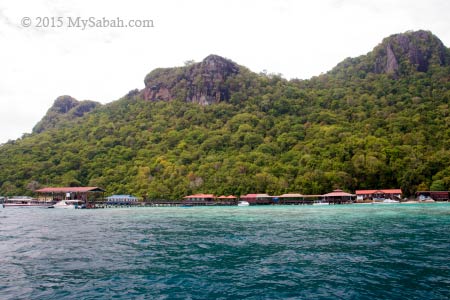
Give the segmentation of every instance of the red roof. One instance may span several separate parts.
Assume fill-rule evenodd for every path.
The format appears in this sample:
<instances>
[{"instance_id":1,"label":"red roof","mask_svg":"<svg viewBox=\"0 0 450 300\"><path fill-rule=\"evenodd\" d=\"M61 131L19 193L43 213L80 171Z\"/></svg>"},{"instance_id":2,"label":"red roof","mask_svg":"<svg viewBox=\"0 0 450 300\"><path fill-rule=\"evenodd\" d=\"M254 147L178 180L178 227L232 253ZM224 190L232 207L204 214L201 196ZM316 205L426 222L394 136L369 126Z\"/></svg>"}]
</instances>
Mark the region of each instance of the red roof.
<instances>
[{"instance_id":1,"label":"red roof","mask_svg":"<svg viewBox=\"0 0 450 300\"><path fill-rule=\"evenodd\" d=\"M248 194L240 197L242 198L240 199L245 198L268 198L272 197L267 194Z\"/></svg>"},{"instance_id":2,"label":"red roof","mask_svg":"<svg viewBox=\"0 0 450 300\"><path fill-rule=\"evenodd\" d=\"M290 198L303 197L303 195L301 194L291 193L287 193L289 194L284 194L277 197L282 198Z\"/></svg>"},{"instance_id":3,"label":"red roof","mask_svg":"<svg viewBox=\"0 0 450 300\"><path fill-rule=\"evenodd\" d=\"M331 197L340 197L353 196L355 195L351 194L341 191L343 190L337 189L333 191L333 192L325 194L322 196Z\"/></svg>"},{"instance_id":4,"label":"red roof","mask_svg":"<svg viewBox=\"0 0 450 300\"><path fill-rule=\"evenodd\" d=\"M98 187L46 187L48 188L44 188L37 190L36 191L36 192L41 193L59 193L78 192L104 192L104 190Z\"/></svg>"},{"instance_id":5,"label":"red roof","mask_svg":"<svg viewBox=\"0 0 450 300\"><path fill-rule=\"evenodd\" d=\"M379 192L377 193L392 194L402 194L402 190L400 189L381 189L377 190L356 190L355 194L356 193L358 195L373 194Z\"/></svg>"},{"instance_id":6,"label":"red roof","mask_svg":"<svg viewBox=\"0 0 450 300\"><path fill-rule=\"evenodd\" d=\"M218 199L236 199L237 197L231 195L227 196L221 195L223 196L219 196Z\"/></svg>"},{"instance_id":7,"label":"red roof","mask_svg":"<svg viewBox=\"0 0 450 300\"><path fill-rule=\"evenodd\" d=\"M215 198L215 195L211 194L196 194L192 195L186 196L183 198L187 199L196 198Z\"/></svg>"}]
</instances>

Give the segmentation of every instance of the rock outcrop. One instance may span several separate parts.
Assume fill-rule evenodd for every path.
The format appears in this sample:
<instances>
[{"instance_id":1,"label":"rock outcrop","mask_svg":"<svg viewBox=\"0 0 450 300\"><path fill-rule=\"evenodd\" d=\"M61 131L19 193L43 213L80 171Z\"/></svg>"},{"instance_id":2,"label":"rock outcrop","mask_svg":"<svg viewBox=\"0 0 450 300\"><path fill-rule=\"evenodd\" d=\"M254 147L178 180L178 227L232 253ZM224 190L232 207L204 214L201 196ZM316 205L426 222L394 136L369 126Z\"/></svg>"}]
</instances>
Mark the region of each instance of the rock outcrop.
<instances>
[{"instance_id":1,"label":"rock outcrop","mask_svg":"<svg viewBox=\"0 0 450 300\"><path fill-rule=\"evenodd\" d=\"M416 72L427 72L432 65L437 66L446 66L450 65L450 50L442 43L440 39L428 31L421 30L419 31L411 31L404 33L392 35L386 38L369 53L355 58L348 58L336 66L330 73L335 74L339 74L345 78L356 76L363 77L369 73L384 74L388 74L396 78Z\"/></svg>"},{"instance_id":2,"label":"rock outcrop","mask_svg":"<svg viewBox=\"0 0 450 300\"><path fill-rule=\"evenodd\" d=\"M226 80L239 73L240 67L232 61L216 55L210 55L201 62L178 68L157 69L151 72L145 79L145 87L142 93L143 98L150 101L154 101L161 100L166 101L176 99L205 105L230 100L230 90Z\"/></svg>"},{"instance_id":3,"label":"rock outcrop","mask_svg":"<svg viewBox=\"0 0 450 300\"><path fill-rule=\"evenodd\" d=\"M422 31L409 32L401 34L396 34L386 38L383 42L374 49L375 61L373 68L374 73L402 74L412 70L422 72L427 72L430 65L433 64L444 65L448 64L447 50L443 43L435 36L431 32L420 30Z\"/></svg>"},{"instance_id":4,"label":"rock outcrop","mask_svg":"<svg viewBox=\"0 0 450 300\"><path fill-rule=\"evenodd\" d=\"M100 103L88 100L83 101L79 101L72 97L67 95L65 95L57 98L51 108L47 112L43 119L37 123L33 129L33 133L39 133L51 128L55 128L59 124L65 120L72 120L83 116L88 113L101 104Z\"/></svg>"}]
</instances>

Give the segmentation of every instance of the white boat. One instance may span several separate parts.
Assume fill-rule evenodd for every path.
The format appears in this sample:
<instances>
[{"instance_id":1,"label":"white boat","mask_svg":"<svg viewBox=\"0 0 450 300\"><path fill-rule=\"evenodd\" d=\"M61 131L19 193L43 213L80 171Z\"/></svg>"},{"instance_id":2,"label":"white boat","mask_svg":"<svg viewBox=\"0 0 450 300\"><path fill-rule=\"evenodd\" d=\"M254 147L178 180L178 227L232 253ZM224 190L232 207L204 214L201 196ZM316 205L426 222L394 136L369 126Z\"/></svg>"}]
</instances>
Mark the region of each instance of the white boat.
<instances>
[{"instance_id":1,"label":"white boat","mask_svg":"<svg viewBox=\"0 0 450 300\"><path fill-rule=\"evenodd\" d=\"M13 196L15 197L8 198L3 201L3 207L44 207L48 206L48 203L44 201L40 201L31 197L27 196Z\"/></svg>"},{"instance_id":2,"label":"white boat","mask_svg":"<svg viewBox=\"0 0 450 300\"><path fill-rule=\"evenodd\" d=\"M55 208L70 209L81 208L82 202L81 200L62 200L51 206L49 207L51 208Z\"/></svg>"},{"instance_id":3,"label":"white boat","mask_svg":"<svg viewBox=\"0 0 450 300\"><path fill-rule=\"evenodd\" d=\"M399 201L397 200L389 199L385 199L384 198L383 203L399 203Z\"/></svg>"},{"instance_id":4,"label":"white boat","mask_svg":"<svg viewBox=\"0 0 450 300\"><path fill-rule=\"evenodd\" d=\"M239 201L237 205L240 206L249 206L250 205L249 202L245 201Z\"/></svg>"},{"instance_id":5,"label":"white boat","mask_svg":"<svg viewBox=\"0 0 450 300\"><path fill-rule=\"evenodd\" d=\"M398 200L388 199L377 199L375 200L374 198L373 204L395 204L400 202Z\"/></svg>"},{"instance_id":6,"label":"white boat","mask_svg":"<svg viewBox=\"0 0 450 300\"><path fill-rule=\"evenodd\" d=\"M419 196L419 200L422 204L423 202L427 203L430 202L434 202L436 201L429 196L421 195Z\"/></svg>"},{"instance_id":7,"label":"white boat","mask_svg":"<svg viewBox=\"0 0 450 300\"><path fill-rule=\"evenodd\" d=\"M312 203L314 204L312 205L329 205L329 202L317 201Z\"/></svg>"}]
</instances>

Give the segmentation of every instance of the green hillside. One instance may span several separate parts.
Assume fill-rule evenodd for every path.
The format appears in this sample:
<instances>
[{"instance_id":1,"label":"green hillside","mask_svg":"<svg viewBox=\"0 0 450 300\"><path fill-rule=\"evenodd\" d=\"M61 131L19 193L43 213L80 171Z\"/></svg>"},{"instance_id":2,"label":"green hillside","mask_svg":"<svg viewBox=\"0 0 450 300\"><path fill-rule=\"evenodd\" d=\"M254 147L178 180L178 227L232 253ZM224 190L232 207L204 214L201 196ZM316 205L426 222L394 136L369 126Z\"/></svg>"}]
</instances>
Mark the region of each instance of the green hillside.
<instances>
[{"instance_id":1,"label":"green hillside","mask_svg":"<svg viewBox=\"0 0 450 300\"><path fill-rule=\"evenodd\" d=\"M436 37L426 30L388 36L368 54L344 60L328 73L306 80L286 80L277 75L257 74L227 59L213 55L200 62L181 67L155 70L146 76L144 90L135 90L113 103L102 105L91 101L81 102L66 96L59 99L31 134L0 146L0 195L28 194L40 186L101 186L109 193L133 194L154 199L178 199L185 195L198 192L239 195L251 192L266 192L272 194L295 192L310 194L324 193L338 187L349 191L365 188L402 188L407 196L419 189L450 190L450 50Z\"/></svg>"}]
</instances>

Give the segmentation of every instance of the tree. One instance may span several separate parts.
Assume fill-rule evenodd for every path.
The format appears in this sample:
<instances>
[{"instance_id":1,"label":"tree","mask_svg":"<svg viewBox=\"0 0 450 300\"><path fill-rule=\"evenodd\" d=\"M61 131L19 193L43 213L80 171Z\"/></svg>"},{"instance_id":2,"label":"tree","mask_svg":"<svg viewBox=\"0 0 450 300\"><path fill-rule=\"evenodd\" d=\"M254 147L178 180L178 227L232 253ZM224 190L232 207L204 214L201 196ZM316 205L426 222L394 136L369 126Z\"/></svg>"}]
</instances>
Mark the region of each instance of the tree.
<instances>
[{"instance_id":1,"label":"tree","mask_svg":"<svg viewBox=\"0 0 450 300\"><path fill-rule=\"evenodd\" d=\"M442 191L446 190L445 184L443 180L436 180L434 181L433 181L430 187L430 190L433 191Z\"/></svg>"}]
</instances>

